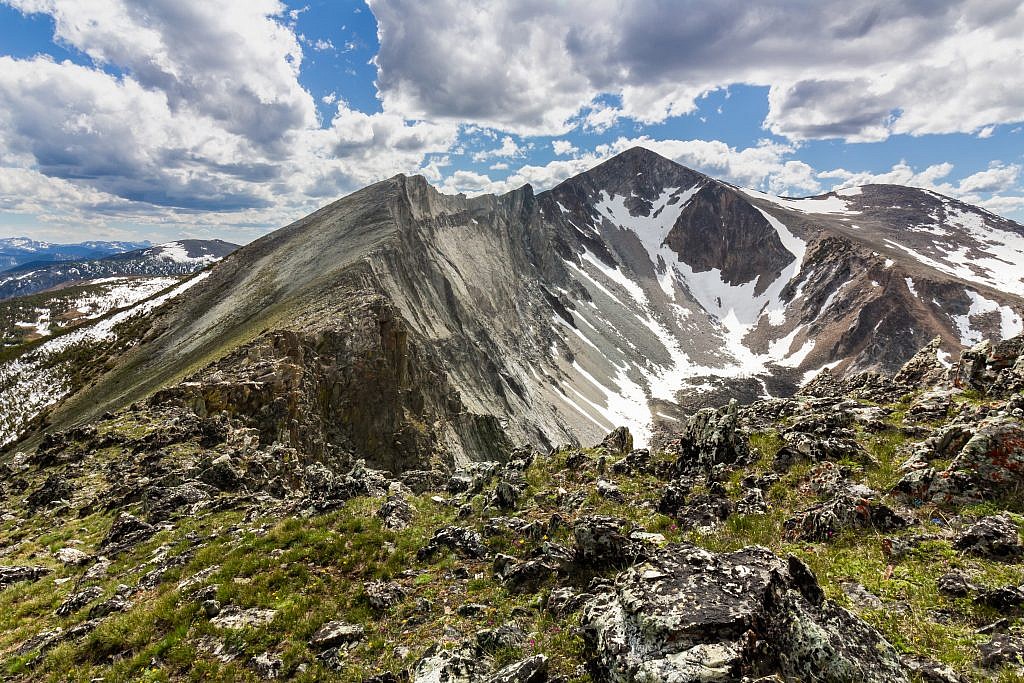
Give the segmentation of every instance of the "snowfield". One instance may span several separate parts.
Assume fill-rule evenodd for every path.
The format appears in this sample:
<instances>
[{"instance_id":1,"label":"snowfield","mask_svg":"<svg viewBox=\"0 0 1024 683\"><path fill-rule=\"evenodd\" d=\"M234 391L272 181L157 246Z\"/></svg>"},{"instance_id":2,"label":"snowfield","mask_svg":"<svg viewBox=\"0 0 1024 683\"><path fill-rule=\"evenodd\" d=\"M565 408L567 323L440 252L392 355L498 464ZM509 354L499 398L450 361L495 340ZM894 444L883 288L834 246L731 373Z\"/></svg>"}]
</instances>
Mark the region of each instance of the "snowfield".
<instances>
[{"instance_id":1,"label":"snowfield","mask_svg":"<svg viewBox=\"0 0 1024 683\"><path fill-rule=\"evenodd\" d=\"M137 303L90 324L78 327L67 333L49 340L14 359L0 364L0 447L12 443L40 412L65 397L71 389L66 377L67 369L56 362L56 356L76 345L108 341L116 338L115 326L134 317L147 314L162 304L178 296L210 275L208 270L159 295Z\"/></svg>"},{"instance_id":2,"label":"snowfield","mask_svg":"<svg viewBox=\"0 0 1024 683\"><path fill-rule=\"evenodd\" d=\"M587 324L587 331L557 319L563 341L583 358L599 353L602 366L612 369L600 374L575 360L567 367L568 375L581 378L576 387L596 389L601 400L591 400L575 389L570 405L607 430L623 423L631 429L638 445L647 443L653 416L650 400L676 401L676 393L685 386L692 391L694 378L710 376L728 378L752 377L769 372L768 364L797 368L815 347L812 339L797 345L795 339L804 329L799 327L772 343L766 354L753 353L743 340L765 315L772 325L784 325L786 305L781 296L783 290L800 272L808 245L773 216L760 212L777 233L782 244L795 257L761 295L755 295L756 281L733 286L723 280L720 269L696 273L664 243L684 207L703 186L699 183L690 188L665 188L648 216L631 216L626 204L630 197L612 196L602 192L595 208L599 215L618 229L634 233L645 249L656 276L657 288L648 293L641 279L624 267L611 267L586 249L580 256L580 265L568 259L565 264L607 317L614 308L614 317L646 329L654 342L663 348L667 364L642 355L620 338L598 330L577 307L574 318ZM693 361L682 348L683 326L695 306L710 317L720 332L722 364L710 366ZM675 320L665 319L649 297L662 294Z\"/></svg>"}]
</instances>

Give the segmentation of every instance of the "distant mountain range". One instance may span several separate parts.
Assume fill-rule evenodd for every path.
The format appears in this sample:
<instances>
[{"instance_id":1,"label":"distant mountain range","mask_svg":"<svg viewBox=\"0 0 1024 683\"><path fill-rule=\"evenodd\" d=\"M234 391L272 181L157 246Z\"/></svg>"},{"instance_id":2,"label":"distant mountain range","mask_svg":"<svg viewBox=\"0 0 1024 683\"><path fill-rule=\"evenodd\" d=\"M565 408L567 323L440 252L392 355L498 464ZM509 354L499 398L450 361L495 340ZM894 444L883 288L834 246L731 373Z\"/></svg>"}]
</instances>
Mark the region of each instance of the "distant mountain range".
<instances>
[{"instance_id":1,"label":"distant mountain range","mask_svg":"<svg viewBox=\"0 0 1024 683\"><path fill-rule=\"evenodd\" d=\"M149 241L134 242L118 241L92 241L70 244L55 244L22 237L0 239L0 272L31 262L44 263L44 262L97 259L111 255L145 248L152 245Z\"/></svg>"},{"instance_id":2,"label":"distant mountain range","mask_svg":"<svg viewBox=\"0 0 1024 683\"><path fill-rule=\"evenodd\" d=\"M29 295L58 286L103 278L130 276L168 276L188 274L204 268L234 251L239 246L220 240L182 240L154 246L148 244L91 242L78 245L53 245L16 238L0 241L0 245L9 244L6 248L23 258L32 253L42 254L43 258L24 261L0 273L0 300ZM56 259L57 255L68 255L77 251L98 255ZM129 251L114 247L132 247Z\"/></svg>"}]
</instances>

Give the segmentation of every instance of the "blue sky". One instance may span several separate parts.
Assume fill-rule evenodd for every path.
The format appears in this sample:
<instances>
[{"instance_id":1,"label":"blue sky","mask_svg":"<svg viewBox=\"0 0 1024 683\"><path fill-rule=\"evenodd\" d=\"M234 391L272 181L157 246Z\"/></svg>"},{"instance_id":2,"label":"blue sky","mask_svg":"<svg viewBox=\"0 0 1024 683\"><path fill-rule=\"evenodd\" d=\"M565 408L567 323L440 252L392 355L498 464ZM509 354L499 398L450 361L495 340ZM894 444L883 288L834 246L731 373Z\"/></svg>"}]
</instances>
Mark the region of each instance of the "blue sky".
<instances>
[{"instance_id":1,"label":"blue sky","mask_svg":"<svg viewBox=\"0 0 1024 683\"><path fill-rule=\"evenodd\" d=\"M363 2L248 0L110 0L0 0L0 233L50 239L220 237L246 243L372 181L400 173L421 173L446 192L505 192L528 182L542 190L636 143L719 178L778 194L807 195L867 182L894 182L931 188L1024 221L1024 37L1024 10L1019 0L940 0L904 3L773 0L762 3L573 0L464 3L453 0L374 0Z\"/></svg>"}]
</instances>

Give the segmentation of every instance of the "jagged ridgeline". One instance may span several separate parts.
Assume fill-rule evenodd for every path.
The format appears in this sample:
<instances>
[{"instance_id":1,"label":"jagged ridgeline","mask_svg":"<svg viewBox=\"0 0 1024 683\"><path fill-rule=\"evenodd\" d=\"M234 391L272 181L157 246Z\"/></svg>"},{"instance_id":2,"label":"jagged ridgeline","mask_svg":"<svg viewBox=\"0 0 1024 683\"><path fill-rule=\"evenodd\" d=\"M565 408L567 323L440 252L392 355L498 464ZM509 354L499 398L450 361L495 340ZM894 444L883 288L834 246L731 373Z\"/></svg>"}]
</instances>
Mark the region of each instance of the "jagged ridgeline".
<instances>
[{"instance_id":1,"label":"jagged ridgeline","mask_svg":"<svg viewBox=\"0 0 1024 683\"><path fill-rule=\"evenodd\" d=\"M522 443L544 450L562 442L593 443L618 425L628 425L640 446L656 445L696 408L791 394L825 366L836 372L895 370L936 335L943 360L984 339L1004 340L1022 332L1024 227L934 193L905 187L873 185L805 199L781 199L733 187L636 147L540 195L527 186L503 196L442 196L421 177L398 176L354 193L237 251L143 317L129 316L122 328L18 357L32 372L6 366L0 396L9 417L3 441L27 434L29 447L48 431L65 429L142 400L187 406L201 416L223 412L259 431L262 446L278 443L338 462L362 458L392 472L496 458ZM30 391L25 387L44 375L48 381Z\"/></svg>"},{"instance_id":2,"label":"jagged ridgeline","mask_svg":"<svg viewBox=\"0 0 1024 683\"><path fill-rule=\"evenodd\" d=\"M355 193L228 256L210 268L36 339L18 339L0 362L0 645L0 671L11 680L288 680L505 682L1018 680L1024 648L1017 624L1024 605L1024 549L1019 540L1024 472L1024 340L1021 321L1024 227L936 194L893 186L871 186L805 199L781 199L735 188L637 148L541 194L526 187L501 197L444 196L420 178L396 177Z\"/></svg>"}]
</instances>

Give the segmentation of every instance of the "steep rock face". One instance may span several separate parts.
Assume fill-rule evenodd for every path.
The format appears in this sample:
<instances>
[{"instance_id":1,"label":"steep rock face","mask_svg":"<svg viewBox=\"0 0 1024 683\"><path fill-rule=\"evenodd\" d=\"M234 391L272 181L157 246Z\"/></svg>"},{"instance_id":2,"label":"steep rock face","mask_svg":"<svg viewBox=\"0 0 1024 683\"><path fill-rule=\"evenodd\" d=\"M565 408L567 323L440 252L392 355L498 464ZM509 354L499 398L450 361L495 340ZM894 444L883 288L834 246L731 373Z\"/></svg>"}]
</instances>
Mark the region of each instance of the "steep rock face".
<instances>
[{"instance_id":1,"label":"steep rock face","mask_svg":"<svg viewBox=\"0 0 1024 683\"><path fill-rule=\"evenodd\" d=\"M308 334L286 331L270 332L174 387L155 394L153 402L184 404L201 416L222 413L242 419L259 431L261 444L285 443L312 457L336 461L344 455L357 452L378 466L392 471L443 464L452 465L451 453L506 452L512 448L494 416L467 413L436 359L411 342L408 327L380 297L359 301L341 326ZM446 425L435 423L439 415L448 418Z\"/></svg>"},{"instance_id":2,"label":"steep rock face","mask_svg":"<svg viewBox=\"0 0 1024 683\"><path fill-rule=\"evenodd\" d=\"M679 255L679 260L687 264L697 273L706 272L713 269L719 271L723 282L733 286L741 285L756 280L753 292L757 297L780 275L783 267L793 262L796 256L785 249L776 231L761 212L727 186L715 183L703 187L696 192L680 213L665 240L665 244Z\"/></svg>"}]
</instances>

